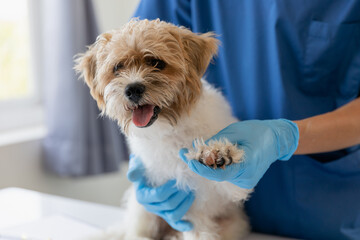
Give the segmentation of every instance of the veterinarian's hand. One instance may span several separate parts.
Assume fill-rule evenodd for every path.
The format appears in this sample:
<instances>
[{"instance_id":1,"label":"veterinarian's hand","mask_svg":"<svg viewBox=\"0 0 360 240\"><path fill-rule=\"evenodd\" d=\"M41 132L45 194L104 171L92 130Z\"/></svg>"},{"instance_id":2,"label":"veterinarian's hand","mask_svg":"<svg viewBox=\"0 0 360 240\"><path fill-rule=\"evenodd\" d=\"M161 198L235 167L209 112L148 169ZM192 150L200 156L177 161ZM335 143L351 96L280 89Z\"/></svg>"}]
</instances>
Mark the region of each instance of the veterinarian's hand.
<instances>
[{"instance_id":1,"label":"veterinarian's hand","mask_svg":"<svg viewBox=\"0 0 360 240\"><path fill-rule=\"evenodd\" d=\"M191 206L195 198L194 193L180 190L175 186L176 182L175 180L169 181L163 185L158 187L149 187L146 183L146 179L144 175L145 169L140 159L136 157L131 157L127 176L130 181L134 183L136 191L136 197L138 202L144 206L146 210L161 217L173 228L178 231L184 232L185 231L189 231L193 229L193 226L189 221L181 220Z\"/></svg>"},{"instance_id":2,"label":"veterinarian's hand","mask_svg":"<svg viewBox=\"0 0 360 240\"><path fill-rule=\"evenodd\" d=\"M214 169L204 165L196 160L188 160L185 155L189 149L181 149L179 154L183 161L188 164L189 168L196 173L208 179L218 181L228 181L242 188L250 189L254 187L265 173L271 164L277 160L289 160L297 148L299 137L299 133L297 125L289 120L281 119L277 120L253 120L237 122L230 125L205 142L206 143L211 139L215 140L225 138L245 151L245 161L229 165L224 169L218 168Z\"/></svg>"}]
</instances>

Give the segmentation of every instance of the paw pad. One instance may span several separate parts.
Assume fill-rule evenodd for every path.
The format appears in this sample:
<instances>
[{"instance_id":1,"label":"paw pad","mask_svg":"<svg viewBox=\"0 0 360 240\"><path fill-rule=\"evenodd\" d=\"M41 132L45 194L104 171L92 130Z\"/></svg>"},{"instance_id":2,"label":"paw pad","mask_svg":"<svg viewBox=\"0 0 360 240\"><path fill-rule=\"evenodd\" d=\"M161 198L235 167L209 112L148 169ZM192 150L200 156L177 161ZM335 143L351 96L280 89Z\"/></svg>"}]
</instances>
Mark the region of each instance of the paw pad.
<instances>
[{"instance_id":1,"label":"paw pad","mask_svg":"<svg viewBox=\"0 0 360 240\"><path fill-rule=\"evenodd\" d=\"M220 168L225 169L225 167L233 163L237 163L241 162L244 156L244 151L238 148L236 144L235 145L231 143L226 139L216 140L210 140L206 145L203 139L196 139L194 142L195 149L190 150L186 155L188 159L195 159L205 165L215 169Z\"/></svg>"}]
</instances>

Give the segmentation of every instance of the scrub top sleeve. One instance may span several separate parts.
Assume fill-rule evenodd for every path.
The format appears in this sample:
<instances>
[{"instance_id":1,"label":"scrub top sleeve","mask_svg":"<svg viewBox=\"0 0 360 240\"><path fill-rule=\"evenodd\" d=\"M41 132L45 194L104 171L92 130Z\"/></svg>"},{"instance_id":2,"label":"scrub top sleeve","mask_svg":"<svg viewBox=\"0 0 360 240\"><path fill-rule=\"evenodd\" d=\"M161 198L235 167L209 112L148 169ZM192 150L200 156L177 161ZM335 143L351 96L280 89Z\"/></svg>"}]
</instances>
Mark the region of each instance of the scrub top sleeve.
<instances>
[{"instance_id":1,"label":"scrub top sleeve","mask_svg":"<svg viewBox=\"0 0 360 240\"><path fill-rule=\"evenodd\" d=\"M190 0L142 0L139 5L133 16L134 17L138 17L141 19L147 19L151 20L159 18L159 19L164 21L174 23L172 24L184 26L191 29L191 8L190 10L191 5Z\"/></svg>"}]
</instances>

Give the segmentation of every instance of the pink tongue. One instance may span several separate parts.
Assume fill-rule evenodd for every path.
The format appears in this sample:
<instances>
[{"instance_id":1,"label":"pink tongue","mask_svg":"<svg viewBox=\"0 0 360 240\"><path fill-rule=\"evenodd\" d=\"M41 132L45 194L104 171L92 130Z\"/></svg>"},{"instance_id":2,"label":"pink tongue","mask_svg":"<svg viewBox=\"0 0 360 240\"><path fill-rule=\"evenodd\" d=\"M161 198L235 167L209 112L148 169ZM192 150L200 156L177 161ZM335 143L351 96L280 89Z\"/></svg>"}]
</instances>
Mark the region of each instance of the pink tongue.
<instances>
[{"instance_id":1,"label":"pink tongue","mask_svg":"<svg viewBox=\"0 0 360 240\"><path fill-rule=\"evenodd\" d=\"M154 105L146 105L142 106L139 106L138 108L133 111L133 115L132 119L134 124L138 127L145 127L150 121L154 113Z\"/></svg>"}]
</instances>

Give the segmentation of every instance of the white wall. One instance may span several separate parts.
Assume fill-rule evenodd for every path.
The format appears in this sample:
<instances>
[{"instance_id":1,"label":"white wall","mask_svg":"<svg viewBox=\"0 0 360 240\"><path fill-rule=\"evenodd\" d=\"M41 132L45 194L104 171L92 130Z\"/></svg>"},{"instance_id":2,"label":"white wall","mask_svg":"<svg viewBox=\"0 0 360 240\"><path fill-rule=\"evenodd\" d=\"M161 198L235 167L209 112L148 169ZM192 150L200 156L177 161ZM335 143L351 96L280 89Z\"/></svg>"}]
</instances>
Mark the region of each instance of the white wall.
<instances>
[{"instance_id":1,"label":"white wall","mask_svg":"<svg viewBox=\"0 0 360 240\"><path fill-rule=\"evenodd\" d=\"M13 187L18 187L30 189L38 191L82 200L113 205L119 205L124 190L128 187L129 183L126 178L127 165L122 166L122 170L119 172L92 177L78 178L60 178L45 171L42 166L41 153L41 139L44 135L31 130L24 134L17 130L18 132L4 134L0 132L0 188ZM132 15L138 3L138 0L93 0L97 17L102 32L110 29L117 28L126 22Z\"/></svg>"}]
</instances>

